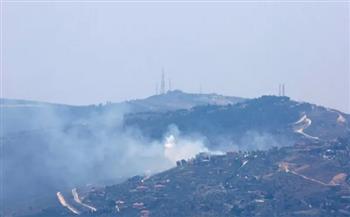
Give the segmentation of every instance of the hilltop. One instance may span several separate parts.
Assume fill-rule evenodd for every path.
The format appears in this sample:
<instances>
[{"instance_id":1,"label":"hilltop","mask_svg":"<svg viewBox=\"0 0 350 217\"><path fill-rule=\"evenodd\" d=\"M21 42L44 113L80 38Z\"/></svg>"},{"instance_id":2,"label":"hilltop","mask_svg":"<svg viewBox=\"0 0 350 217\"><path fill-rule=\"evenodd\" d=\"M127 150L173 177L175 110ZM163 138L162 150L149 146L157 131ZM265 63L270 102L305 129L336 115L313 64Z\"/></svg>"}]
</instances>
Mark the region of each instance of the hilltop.
<instances>
[{"instance_id":1,"label":"hilltop","mask_svg":"<svg viewBox=\"0 0 350 217\"><path fill-rule=\"evenodd\" d=\"M126 103L130 106L134 108L133 111L141 112L147 112L151 111L156 112L161 112L172 111L182 109L190 109L197 106L208 105L227 105L234 104L245 101L247 99L239 97L225 96L213 93L211 94L186 93L182 91L178 90L172 90L174 91L169 91L165 94L155 95L144 99L127 101Z\"/></svg>"}]
</instances>

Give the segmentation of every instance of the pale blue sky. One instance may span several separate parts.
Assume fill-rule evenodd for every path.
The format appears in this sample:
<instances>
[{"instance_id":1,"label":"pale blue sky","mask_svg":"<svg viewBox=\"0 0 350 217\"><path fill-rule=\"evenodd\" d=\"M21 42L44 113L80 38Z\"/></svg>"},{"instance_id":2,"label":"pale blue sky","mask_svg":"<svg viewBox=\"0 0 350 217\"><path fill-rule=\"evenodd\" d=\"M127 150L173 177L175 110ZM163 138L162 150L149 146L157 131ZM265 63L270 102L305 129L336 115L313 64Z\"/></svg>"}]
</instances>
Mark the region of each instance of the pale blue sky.
<instances>
[{"instance_id":1,"label":"pale blue sky","mask_svg":"<svg viewBox=\"0 0 350 217\"><path fill-rule=\"evenodd\" d=\"M205 3L201 2L183 3L135 3L12 3L6 2L3 9L3 96L7 97L73 104L87 104L138 98L149 96L155 92L155 85L160 79L161 67L165 68L167 77L171 78L174 87L191 92L198 92L201 83L204 92L216 92L221 94L248 97L255 97L265 94L277 94L278 83L284 82L286 86L286 93L294 99L308 101L336 108L350 112L349 97L349 11L347 3L332 3L328 2L312 3Z\"/></svg>"}]
</instances>

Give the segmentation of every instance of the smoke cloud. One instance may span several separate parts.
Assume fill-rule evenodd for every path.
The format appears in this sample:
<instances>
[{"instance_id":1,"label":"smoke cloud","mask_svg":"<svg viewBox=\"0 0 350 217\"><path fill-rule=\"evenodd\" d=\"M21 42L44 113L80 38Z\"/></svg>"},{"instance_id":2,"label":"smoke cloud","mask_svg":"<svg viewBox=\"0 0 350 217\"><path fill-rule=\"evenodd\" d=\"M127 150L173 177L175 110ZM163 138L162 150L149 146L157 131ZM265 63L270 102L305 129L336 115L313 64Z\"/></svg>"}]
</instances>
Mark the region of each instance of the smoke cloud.
<instances>
[{"instance_id":1,"label":"smoke cloud","mask_svg":"<svg viewBox=\"0 0 350 217\"><path fill-rule=\"evenodd\" d=\"M189 159L193 157L197 154L201 152L209 152L209 148L205 147L204 143L201 139L197 138L185 138L180 136L180 133L176 126L172 126L170 131L169 131L164 143L164 156L170 161L174 164L179 160L184 159Z\"/></svg>"},{"instance_id":2,"label":"smoke cloud","mask_svg":"<svg viewBox=\"0 0 350 217\"><path fill-rule=\"evenodd\" d=\"M29 206L26 201L32 201L33 198L47 195L55 197L55 192L87 184L114 184L132 176L159 172L173 167L177 160L194 157L197 153L208 151L203 142L200 138L182 136L176 126L171 126L162 140L151 140L140 133L138 129L132 128L122 129L124 114L129 112L127 107L96 108L90 111L76 119L72 119L72 114L66 111L58 110L53 107L41 107L35 115L31 115L31 126L35 126L29 130L3 135L4 147L4 175L3 180L6 188L1 200L5 200L6 208L22 206ZM27 120L23 116L23 121Z\"/></svg>"},{"instance_id":3,"label":"smoke cloud","mask_svg":"<svg viewBox=\"0 0 350 217\"><path fill-rule=\"evenodd\" d=\"M190 135L186 132L182 132L174 125L169 126L163 138L157 140L153 140L136 128L123 128L123 116L131 111L128 106L93 106L85 110L77 109L73 111L53 106L38 106L29 113L22 113L28 109L21 109L16 112L11 111L6 117L8 121L14 116L17 123L12 122L11 129L16 129L15 125L26 121L26 127L21 132L7 131L2 132L2 141L4 145L2 160L4 171L2 181L6 187L0 199L5 202L5 208L18 207L18 205L29 207L28 201L33 201L33 198L50 196L56 200L55 192L88 184L102 185L115 184L131 176L156 173L170 168L176 165L176 160L189 159L201 152L209 152L213 154L222 154L222 151L242 150L246 151L259 149L263 150L284 144L282 140L275 137L270 134L253 131L249 131L236 138L227 138L223 136L218 136L218 142L214 145L208 143L207 138L200 134Z\"/></svg>"}]
</instances>

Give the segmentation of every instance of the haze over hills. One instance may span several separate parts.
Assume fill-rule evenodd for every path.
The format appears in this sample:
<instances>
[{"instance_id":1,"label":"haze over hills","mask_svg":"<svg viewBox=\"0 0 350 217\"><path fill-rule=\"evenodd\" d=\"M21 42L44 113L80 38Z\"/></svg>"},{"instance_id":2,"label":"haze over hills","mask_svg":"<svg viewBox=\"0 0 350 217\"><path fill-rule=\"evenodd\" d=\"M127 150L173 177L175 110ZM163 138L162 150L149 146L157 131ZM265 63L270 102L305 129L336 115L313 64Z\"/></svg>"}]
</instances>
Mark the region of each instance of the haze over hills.
<instances>
[{"instance_id":1,"label":"haze over hills","mask_svg":"<svg viewBox=\"0 0 350 217\"><path fill-rule=\"evenodd\" d=\"M234 145L241 150L262 149L270 148L276 146L290 145L301 139L322 140L328 140L337 138L346 135L349 131L349 126L350 116L339 111L307 103L303 103L291 100L287 97L265 96L259 98L222 106L213 105L194 107L189 110L180 110L172 112L162 113L152 112L131 114L126 116L124 123L124 127L135 127L141 130L145 136L147 135L154 139L161 139L168 130L169 126L175 125L179 131L185 134L194 134L205 135L208 146L222 146L229 144Z\"/></svg>"},{"instance_id":2,"label":"haze over hills","mask_svg":"<svg viewBox=\"0 0 350 217\"><path fill-rule=\"evenodd\" d=\"M349 0L221 0L101 0L0 0L1 51L0 60L0 217L266 217L350 217L350 165ZM174 88L195 91L190 94Z\"/></svg>"},{"instance_id":3,"label":"haze over hills","mask_svg":"<svg viewBox=\"0 0 350 217\"><path fill-rule=\"evenodd\" d=\"M50 217L71 215L72 213L58 203L56 192L60 191L67 196L67 190L90 183L97 185L114 184L136 174L155 174L173 167L178 159L189 159L200 152L221 153L228 151L239 151L268 150L274 147L292 146L296 143L307 144L329 144L329 141L348 136L350 116L338 111L310 104L293 101L287 97L265 96L254 99L244 99L237 97L228 97L215 94L188 94L177 90L161 95L119 103L108 103L104 105L76 106L61 105L24 101L2 100L2 105L5 128L1 138L4 145L4 183L6 187L3 199L7 201L6 213L10 216L18 216L28 213ZM110 216L115 210L111 211L109 205L111 201L99 198L95 201L107 209L106 213L94 213L98 216ZM137 209L125 213L126 216L138 215ZM278 162L273 160L267 167L273 167ZM205 216L202 211L193 215ZM176 187L172 192L178 194ZM90 196L92 189L87 189ZM23 159L28 159L24 165ZM41 210L49 208L48 212Z\"/></svg>"},{"instance_id":4,"label":"haze over hills","mask_svg":"<svg viewBox=\"0 0 350 217\"><path fill-rule=\"evenodd\" d=\"M179 90L175 90L173 91L169 91L165 94L156 95L143 99L139 99L116 103L108 102L104 104L81 106L77 106L40 102L24 100L0 99L0 104L3 114L4 128L2 134L46 128L59 127L52 122L54 121L46 120L54 116L59 117L60 124L66 125L76 123L83 123L92 117L97 116L113 111L113 113L123 113L148 112L152 111L157 112L161 112L182 109L188 109L196 106L212 104L219 105L235 104L235 103L244 101L245 99L238 97L231 97L214 94L192 94L183 92Z\"/></svg>"},{"instance_id":5,"label":"haze over hills","mask_svg":"<svg viewBox=\"0 0 350 217\"><path fill-rule=\"evenodd\" d=\"M97 183L120 179L152 169L156 171L171 167L171 162L166 161L163 156L161 142L153 142L143 138L136 132L122 132L121 128L124 114L135 112L147 112L151 111L164 112L179 109L186 109L197 105L218 104L230 104L245 100L238 97L227 97L215 94L190 94L179 91L170 91L165 94L152 96L148 98L117 103L111 103L83 106L74 106L23 100L1 99L2 120L1 139L4 146L3 152L4 156L3 161L5 178L1 179L6 187L0 199L6 201L6 207L12 209L18 205L28 207L36 197L45 198L60 189L90 182ZM115 170L122 165L129 165L129 170L125 171ZM148 163L140 163L143 158ZM148 149L148 155L144 156ZM25 165L22 160L26 159ZM163 162L160 167L159 161Z\"/></svg>"},{"instance_id":6,"label":"haze over hills","mask_svg":"<svg viewBox=\"0 0 350 217\"><path fill-rule=\"evenodd\" d=\"M135 176L120 184L98 188L93 187L74 189L70 192L60 195L66 206L57 204L33 216L39 217L60 216L96 216L100 217L121 216L129 217L138 216L144 217L153 216L157 217L168 216L174 217L197 216L215 217L219 216L282 217L310 216L325 217L345 217L350 215L349 201L350 197L350 136L330 142L311 142L288 147L276 148L265 151L234 152L218 155L212 155L205 153L198 154L195 158L179 161L176 167L153 176Z\"/></svg>"}]
</instances>

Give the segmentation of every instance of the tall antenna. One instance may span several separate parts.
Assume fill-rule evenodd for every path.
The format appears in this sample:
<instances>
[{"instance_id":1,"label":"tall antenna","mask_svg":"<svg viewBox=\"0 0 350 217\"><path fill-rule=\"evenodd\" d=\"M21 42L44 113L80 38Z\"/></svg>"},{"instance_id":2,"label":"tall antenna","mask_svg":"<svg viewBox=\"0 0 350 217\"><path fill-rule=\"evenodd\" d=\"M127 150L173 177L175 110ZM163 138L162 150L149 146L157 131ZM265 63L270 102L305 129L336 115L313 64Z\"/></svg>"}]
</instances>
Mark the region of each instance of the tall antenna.
<instances>
[{"instance_id":1,"label":"tall antenna","mask_svg":"<svg viewBox=\"0 0 350 217\"><path fill-rule=\"evenodd\" d=\"M160 94L165 94L165 77L164 70L162 67L161 85L160 87L161 91L160 89Z\"/></svg>"},{"instance_id":2,"label":"tall antenna","mask_svg":"<svg viewBox=\"0 0 350 217\"><path fill-rule=\"evenodd\" d=\"M285 96L285 84L284 83L280 83L279 86L278 92L278 96Z\"/></svg>"}]
</instances>

